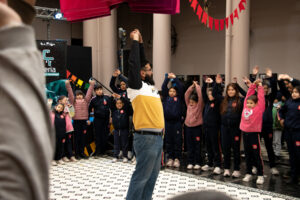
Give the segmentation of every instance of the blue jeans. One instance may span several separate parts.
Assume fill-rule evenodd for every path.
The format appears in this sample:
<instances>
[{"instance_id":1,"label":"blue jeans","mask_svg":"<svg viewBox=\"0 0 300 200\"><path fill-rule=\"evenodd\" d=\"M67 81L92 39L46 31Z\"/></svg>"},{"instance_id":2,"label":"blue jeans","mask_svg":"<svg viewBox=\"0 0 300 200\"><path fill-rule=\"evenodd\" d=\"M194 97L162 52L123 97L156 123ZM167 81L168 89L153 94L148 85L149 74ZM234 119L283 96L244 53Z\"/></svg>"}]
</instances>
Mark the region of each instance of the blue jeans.
<instances>
[{"instance_id":1,"label":"blue jeans","mask_svg":"<svg viewBox=\"0 0 300 200\"><path fill-rule=\"evenodd\" d=\"M163 143L162 136L150 135L142 135L135 133L133 144L136 155L136 163L137 161L136 167L131 179L126 199L129 200L152 200L152 195L158 175L160 170L161 164L161 159Z\"/></svg>"}]
</instances>

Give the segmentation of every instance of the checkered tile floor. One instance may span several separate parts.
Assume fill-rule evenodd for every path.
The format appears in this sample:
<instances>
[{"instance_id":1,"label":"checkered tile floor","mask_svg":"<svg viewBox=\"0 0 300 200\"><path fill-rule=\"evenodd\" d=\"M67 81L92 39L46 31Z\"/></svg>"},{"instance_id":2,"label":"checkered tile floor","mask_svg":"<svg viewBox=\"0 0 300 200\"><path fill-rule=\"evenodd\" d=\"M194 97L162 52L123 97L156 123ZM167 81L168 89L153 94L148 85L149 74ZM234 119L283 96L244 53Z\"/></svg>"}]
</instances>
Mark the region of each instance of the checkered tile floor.
<instances>
[{"instance_id":1,"label":"checkered tile floor","mask_svg":"<svg viewBox=\"0 0 300 200\"><path fill-rule=\"evenodd\" d=\"M80 160L80 161L52 167L50 173L50 200L57 200L61 199L76 200L86 199L91 200L100 200L104 199L119 200L125 199L131 176L134 170L134 166L128 163L125 164L121 162L113 163L111 158L104 158L94 159L90 158L89 160ZM216 190L227 194L235 199L246 200L273 200L296 199L291 197L286 196L261 190L247 187L230 183L225 183L194 175L166 169L160 172L155 188L153 196L153 200L164 200L179 194L191 191L208 190Z\"/></svg>"}]
</instances>

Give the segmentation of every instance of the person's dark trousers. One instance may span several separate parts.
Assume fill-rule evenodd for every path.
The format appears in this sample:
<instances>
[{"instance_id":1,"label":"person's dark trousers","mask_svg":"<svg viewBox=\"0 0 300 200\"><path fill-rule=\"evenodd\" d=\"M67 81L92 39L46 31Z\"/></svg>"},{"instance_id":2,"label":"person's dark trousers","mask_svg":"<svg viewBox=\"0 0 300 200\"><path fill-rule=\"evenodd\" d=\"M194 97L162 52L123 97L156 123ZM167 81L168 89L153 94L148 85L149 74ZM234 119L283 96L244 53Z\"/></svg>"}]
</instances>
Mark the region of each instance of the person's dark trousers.
<instances>
[{"instance_id":1,"label":"person's dark trousers","mask_svg":"<svg viewBox=\"0 0 300 200\"><path fill-rule=\"evenodd\" d=\"M168 154L168 158L173 159L179 159L181 158L182 148L182 126L181 121L165 121L165 137L166 153Z\"/></svg>"},{"instance_id":2,"label":"person's dark trousers","mask_svg":"<svg viewBox=\"0 0 300 200\"><path fill-rule=\"evenodd\" d=\"M272 168L276 166L275 161L275 156L273 146L273 129L265 129L263 128L261 133L260 134L260 138L263 138L264 140L265 146L267 150L269 162L270 168Z\"/></svg>"},{"instance_id":3,"label":"person's dark trousers","mask_svg":"<svg viewBox=\"0 0 300 200\"><path fill-rule=\"evenodd\" d=\"M191 127L187 127L186 125L185 131L187 143L188 159L188 164L196 165L196 164L200 165L202 164L201 149L201 140L202 126Z\"/></svg>"},{"instance_id":4,"label":"person's dark trousers","mask_svg":"<svg viewBox=\"0 0 300 200\"><path fill-rule=\"evenodd\" d=\"M76 156L80 156L84 154L84 149L86 142L86 137L87 128L87 124L86 120L74 120L73 126L74 128L75 146L75 152Z\"/></svg>"},{"instance_id":5,"label":"person's dark trousers","mask_svg":"<svg viewBox=\"0 0 300 200\"><path fill-rule=\"evenodd\" d=\"M221 159L222 161L221 154L221 148L219 132L219 127L215 126L217 127L204 127L204 131L206 148L208 153L208 165L211 167L221 167Z\"/></svg>"},{"instance_id":6,"label":"person's dark trousers","mask_svg":"<svg viewBox=\"0 0 300 200\"><path fill-rule=\"evenodd\" d=\"M121 130L114 130L114 157L118 158L120 153L120 148L121 150L122 148L123 158L127 158L128 152L128 137L129 131L125 129Z\"/></svg>"},{"instance_id":7,"label":"person's dark trousers","mask_svg":"<svg viewBox=\"0 0 300 200\"><path fill-rule=\"evenodd\" d=\"M241 132L238 126L236 127L231 127L221 126L221 134L222 150L224 157L224 169L230 169L231 163L231 149L233 149L234 159L234 170L240 170L240 148L241 136Z\"/></svg>"},{"instance_id":8,"label":"person's dark trousers","mask_svg":"<svg viewBox=\"0 0 300 200\"><path fill-rule=\"evenodd\" d=\"M65 138L64 134L56 134L56 142L55 155L54 160L58 160L62 159L63 155L64 144L63 139Z\"/></svg>"},{"instance_id":9,"label":"person's dark trousers","mask_svg":"<svg viewBox=\"0 0 300 200\"><path fill-rule=\"evenodd\" d=\"M65 138L64 149L64 157L71 158L73 155L73 151L72 146L73 146L72 142L73 134L71 131L69 134L68 132Z\"/></svg>"},{"instance_id":10,"label":"person's dark trousers","mask_svg":"<svg viewBox=\"0 0 300 200\"><path fill-rule=\"evenodd\" d=\"M95 135L96 149L95 154L97 155L104 154L106 150L108 137L108 123L109 123L108 119L96 118L94 120Z\"/></svg>"},{"instance_id":11,"label":"person's dark trousers","mask_svg":"<svg viewBox=\"0 0 300 200\"><path fill-rule=\"evenodd\" d=\"M298 182L298 180L300 173L300 130L287 130L286 128L285 132L286 140L288 148L289 155L291 168L291 176L294 181L294 182Z\"/></svg>"},{"instance_id":12,"label":"person's dark trousers","mask_svg":"<svg viewBox=\"0 0 300 200\"><path fill-rule=\"evenodd\" d=\"M163 142L162 136L154 135L142 135L135 132L134 139L134 147L136 155L136 167L131 179L127 195L126 200L151 200L156 181L161 167L161 161Z\"/></svg>"},{"instance_id":13,"label":"person's dark trousers","mask_svg":"<svg viewBox=\"0 0 300 200\"><path fill-rule=\"evenodd\" d=\"M244 132L243 133L243 140L245 153L247 169L247 174L252 174L252 168L253 164L256 168L257 166L257 175L259 176L263 176L263 161L261 155L260 136L260 134L256 132L250 132L252 133Z\"/></svg>"}]
</instances>

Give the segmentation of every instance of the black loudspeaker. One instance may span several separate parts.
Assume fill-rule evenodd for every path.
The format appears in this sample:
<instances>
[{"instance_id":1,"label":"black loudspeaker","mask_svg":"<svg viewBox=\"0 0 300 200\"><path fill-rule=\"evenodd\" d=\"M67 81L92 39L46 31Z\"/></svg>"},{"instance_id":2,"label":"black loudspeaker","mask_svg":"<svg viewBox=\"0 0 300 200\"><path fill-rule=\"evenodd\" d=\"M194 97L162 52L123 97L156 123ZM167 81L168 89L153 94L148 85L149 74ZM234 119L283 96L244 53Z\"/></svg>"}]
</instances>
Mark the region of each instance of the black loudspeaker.
<instances>
[{"instance_id":1,"label":"black loudspeaker","mask_svg":"<svg viewBox=\"0 0 300 200\"><path fill-rule=\"evenodd\" d=\"M92 51L91 47L72 46L68 46L67 49L67 63L66 67L67 69L71 74L72 75L76 76L77 80L81 79L80 80L84 81L84 83L88 83L89 80L92 76ZM77 82L79 81L75 81L75 86ZM83 88L79 87L81 88L79 89L85 89Z\"/></svg>"}]
</instances>

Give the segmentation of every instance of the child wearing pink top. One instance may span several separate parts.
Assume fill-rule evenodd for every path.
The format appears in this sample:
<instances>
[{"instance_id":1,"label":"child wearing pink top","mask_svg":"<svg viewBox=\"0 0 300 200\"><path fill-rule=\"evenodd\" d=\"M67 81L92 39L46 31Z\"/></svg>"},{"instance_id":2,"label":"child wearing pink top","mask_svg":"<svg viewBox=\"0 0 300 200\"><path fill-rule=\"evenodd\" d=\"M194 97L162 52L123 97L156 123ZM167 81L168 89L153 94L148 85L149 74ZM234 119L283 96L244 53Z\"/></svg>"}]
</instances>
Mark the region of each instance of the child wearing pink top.
<instances>
[{"instance_id":1,"label":"child wearing pink top","mask_svg":"<svg viewBox=\"0 0 300 200\"><path fill-rule=\"evenodd\" d=\"M252 179L252 167L253 163L256 166L258 175L256 183L259 184L264 184L263 169L263 161L261 156L260 139L259 135L262 129L263 114L265 109L265 105L264 90L261 80L256 80L250 87L247 93L246 98L244 102L244 107L241 120L240 127L243 135L247 169L247 173L243 179L243 181L248 182ZM255 95L256 87L257 89L257 95Z\"/></svg>"},{"instance_id":2,"label":"child wearing pink top","mask_svg":"<svg viewBox=\"0 0 300 200\"><path fill-rule=\"evenodd\" d=\"M203 101L201 90L201 87L194 81L193 85L189 87L185 94L185 100L187 107L187 112L185 122L185 131L187 143L188 157L188 162L187 169L191 169L193 168L197 170L201 168L200 163L201 165L201 151L200 153L201 145L200 138L202 131L202 126L203 122L202 115L204 106ZM194 88L196 90L196 94L193 93Z\"/></svg>"}]
</instances>

